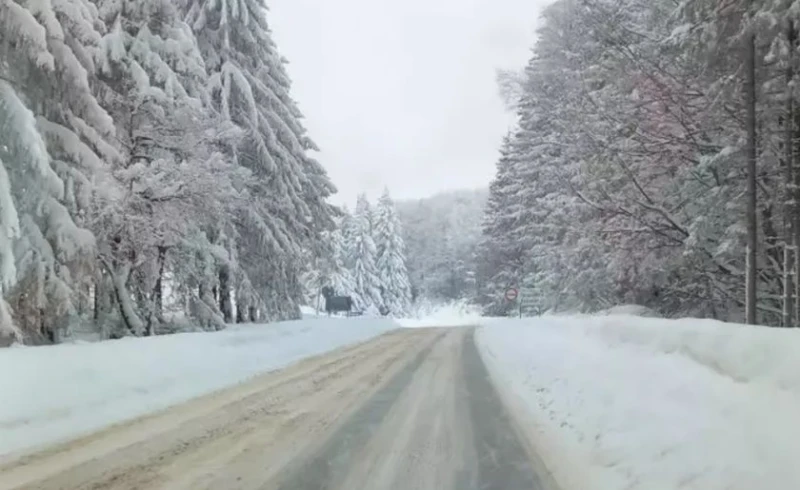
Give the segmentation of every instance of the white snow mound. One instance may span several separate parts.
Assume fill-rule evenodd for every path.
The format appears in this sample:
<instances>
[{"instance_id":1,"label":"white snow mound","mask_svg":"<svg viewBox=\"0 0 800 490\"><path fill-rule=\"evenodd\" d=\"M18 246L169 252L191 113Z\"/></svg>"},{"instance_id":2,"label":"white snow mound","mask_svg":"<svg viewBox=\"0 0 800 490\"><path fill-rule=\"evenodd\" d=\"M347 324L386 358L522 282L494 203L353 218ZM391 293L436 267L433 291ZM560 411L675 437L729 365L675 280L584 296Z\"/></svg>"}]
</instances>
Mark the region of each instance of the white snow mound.
<instances>
[{"instance_id":1,"label":"white snow mound","mask_svg":"<svg viewBox=\"0 0 800 490\"><path fill-rule=\"evenodd\" d=\"M800 330L752 327L707 320L670 320L625 316L605 316L494 321L478 332L478 346L497 385L527 419L537 436L544 460L564 490L670 489L701 490L766 488L778 490L800 488L800 467L795 459L800 452Z\"/></svg>"},{"instance_id":2,"label":"white snow mound","mask_svg":"<svg viewBox=\"0 0 800 490\"><path fill-rule=\"evenodd\" d=\"M658 318L661 316L656 312L648 307L632 304L627 305L619 305L599 312L595 315L604 315L608 316L613 315L625 315L647 317Z\"/></svg>"},{"instance_id":3,"label":"white snow mound","mask_svg":"<svg viewBox=\"0 0 800 490\"><path fill-rule=\"evenodd\" d=\"M457 301L444 304L423 304L409 317L396 320L401 326L408 328L441 327L476 326L481 322L480 309L463 301Z\"/></svg>"},{"instance_id":4,"label":"white snow mound","mask_svg":"<svg viewBox=\"0 0 800 490\"><path fill-rule=\"evenodd\" d=\"M321 318L264 325L244 325L213 333L192 333L146 338L130 338L112 341L0 350L0 456L69 438L170 406L239 382L257 374L283 367L295 361L376 336L398 327L390 320L364 319L332 320Z\"/></svg>"}]
</instances>

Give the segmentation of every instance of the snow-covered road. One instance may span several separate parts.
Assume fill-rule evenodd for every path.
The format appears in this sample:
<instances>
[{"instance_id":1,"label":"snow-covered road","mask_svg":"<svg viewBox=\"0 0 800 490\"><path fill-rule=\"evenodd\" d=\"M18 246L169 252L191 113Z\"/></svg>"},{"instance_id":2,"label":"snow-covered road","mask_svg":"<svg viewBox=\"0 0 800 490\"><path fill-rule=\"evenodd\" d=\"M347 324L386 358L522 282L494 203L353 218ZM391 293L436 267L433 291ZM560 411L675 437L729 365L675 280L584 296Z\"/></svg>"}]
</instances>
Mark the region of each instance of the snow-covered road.
<instances>
[{"instance_id":1,"label":"snow-covered road","mask_svg":"<svg viewBox=\"0 0 800 490\"><path fill-rule=\"evenodd\" d=\"M0 489L73 489L77 488L156 489L428 490L546 490L535 472L528 442L518 437L515 424L507 417L473 342L473 328L429 329L399 329L367 342L309 359L238 386L51 449L0 467Z\"/></svg>"}]
</instances>

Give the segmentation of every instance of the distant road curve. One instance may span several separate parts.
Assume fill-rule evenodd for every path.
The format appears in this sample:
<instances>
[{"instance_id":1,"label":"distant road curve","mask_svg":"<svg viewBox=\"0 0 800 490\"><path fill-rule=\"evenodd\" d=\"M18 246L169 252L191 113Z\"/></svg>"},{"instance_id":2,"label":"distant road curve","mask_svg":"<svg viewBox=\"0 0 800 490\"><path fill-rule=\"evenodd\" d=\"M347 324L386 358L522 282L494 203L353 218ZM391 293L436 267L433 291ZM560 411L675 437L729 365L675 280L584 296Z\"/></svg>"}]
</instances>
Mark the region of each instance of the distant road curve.
<instances>
[{"instance_id":1,"label":"distant road curve","mask_svg":"<svg viewBox=\"0 0 800 490\"><path fill-rule=\"evenodd\" d=\"M473 343L473 329L429 329L396 330L370 341L312 358L237 386L88 436L0 466L0 489L136 489L361 490L547 490L534 470L533 458L507 416Z\"/></svg>"}]
</instances>

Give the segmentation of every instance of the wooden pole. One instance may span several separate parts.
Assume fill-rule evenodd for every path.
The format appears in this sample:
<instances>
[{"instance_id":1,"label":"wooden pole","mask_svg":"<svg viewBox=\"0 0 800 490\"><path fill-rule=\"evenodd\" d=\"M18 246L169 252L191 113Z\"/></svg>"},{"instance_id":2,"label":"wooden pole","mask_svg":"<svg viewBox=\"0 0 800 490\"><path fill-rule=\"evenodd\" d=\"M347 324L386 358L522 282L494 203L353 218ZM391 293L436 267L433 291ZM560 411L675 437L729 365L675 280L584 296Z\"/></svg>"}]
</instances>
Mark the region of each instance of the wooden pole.
<instances>
[{"instance_id":1,"label":"wooden pole","mask_svg":"<svg viewBox=\"0 0 800 490\"><path fill-rule=\"evenodd\" d=\"M747 36L745 51L745 61L746 81L745 86L747 143L746 147L747 165L747 191L746 212L747 234L746 269L746 323L755 325L757 321L756 309L757 301L757 221L756 206L757 202L756 189L756 166L757 162L756 143L756 85L755 62L755 32Z\"/></svg>"}]
</instances>

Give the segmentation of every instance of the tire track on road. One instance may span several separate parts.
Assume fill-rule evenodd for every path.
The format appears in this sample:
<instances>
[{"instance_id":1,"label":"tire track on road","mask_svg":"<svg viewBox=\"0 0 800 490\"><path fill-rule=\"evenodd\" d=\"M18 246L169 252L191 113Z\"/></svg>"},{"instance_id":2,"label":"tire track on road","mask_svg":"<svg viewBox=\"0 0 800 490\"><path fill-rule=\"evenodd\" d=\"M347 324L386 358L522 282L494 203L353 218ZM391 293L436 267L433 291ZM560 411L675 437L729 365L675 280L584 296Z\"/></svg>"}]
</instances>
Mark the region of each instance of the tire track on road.
<instances>
[{"instance_id":1,"label":"tire track on road","mask_svg":"<svg viewBox=\"0 0 800 490\"><path fill-rule=\"evenodd\" d=\"M318 448L295 461L274 484L264 485L264 490L545 490L535 473L528 455L476 349L472 329L450 329L390 380L357 410Z\"/></svg>"},{"instance_id":2,"label":"tire track on road","mask_svg":"<svg viewBox=\"0 0 800 490\"><path fill-rule=\"evenodd\" d=\"M398 330L369 341L300 362L283 370L263 375L241 385L173 407L162 412L118 425L97 433L0 466L0 489L108 489L159 488L169 489L230 488L235 486L204 486L209 478L203 467L217 468L214 480L252 481L255 489L281 468L280 461L292 451L298 452L297 441L305 440L311 443L319 439L364 398L370 396L386 379L407 364L413 354L431 343L439 333L431 330ZM257 470L238 463L252 454L251 447L261 447L266 458L272 450L277 453L269 471L265 471L263 460L255 461ZM231 475L231 468L240 470L243 475ZM242 483L237 488L249 488Z\"/></svg>"},{"instance_id":3,"label":"tire track on road","mask_svg":"<svg viewBox=\"0 0 800 490\"><path fill-rule=\"evenodd\" d=\"M508 414L476 348L473 329L461 328L397 330L366 342L303 361L236 386L94 434L0 466L0 488L12 490L137 489L176 490L545 490L533 469L529 447Z\"/></svg>"}]
</instances>

